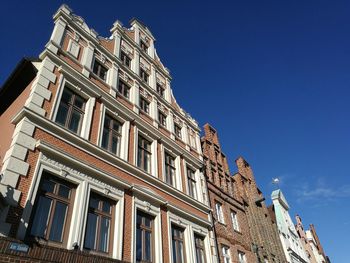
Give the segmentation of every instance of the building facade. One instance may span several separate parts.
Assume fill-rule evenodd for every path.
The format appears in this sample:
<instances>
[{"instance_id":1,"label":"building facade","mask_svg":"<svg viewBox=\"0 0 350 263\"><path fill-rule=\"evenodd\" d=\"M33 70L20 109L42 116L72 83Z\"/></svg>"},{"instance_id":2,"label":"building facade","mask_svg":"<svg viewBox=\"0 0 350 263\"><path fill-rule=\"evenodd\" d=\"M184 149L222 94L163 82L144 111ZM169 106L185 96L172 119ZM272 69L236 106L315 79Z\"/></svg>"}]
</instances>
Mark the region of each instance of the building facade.
<instances>
[{"instance_id":1,"label":"building facade","mask_svg":"<svg viewBox=\"0 0 350 263\"><path fill-rule=\"evenodd\" d=\"M171 77L168 69L161 63L155 48L155 38L147 27L135 19L131 21L131 28L126 28L118 21L114 22L109 39L101 37L67 6L63 5L54 16L54 28L50 39L38 60L23 60L6 82L0 93L1 115L0 120L2 132L0 139L1 182L0 186L1 196L0 232L2 236L64 251L76 250L82 255L88 255L128 262L216 262L213 254L215 243L210 229L212 225L205 181L202 171L203 161L198 124L176 102L171 89Z\"/></svg>"},{"instance_id":2,"label":"building facade","mask_svg":"<svg viewBox=\"0 0 350 263\"><path fill-rule=\"evenodd\" d=\"M234 176L239 192L242 197L248 221L251 237L253 242L252 247L253 252L256 254L257 262L287 262L284 254L282 245L280 241L276 224L271 217L265 203L265 199L262 193L258 187L251 168L248 162L240 156L236 161L238 171Z\"/></svg>"},{"instance_id":3,"label":"building facade","mask_svg":"<svg viewBox=\"0 0 350 263\"><path fill-rule=\"evenodd\" d=\"M273 204L271 208L273 210L277 225L280 239L281 241L286 258L288 263L308 263L309 261L304 248L301 240L297 232L289 213L289 206L286 199L283 194L281 190L276 190L272 192L271 196Z\"/></svg>"},{"instance_id":4,"label":"building facade","mask_svg":"<svg viewBox=\"0 0 350 263\"><path fill-rule=\"evenodd\" d=\"M296 229L299 236L302 241L302 244L305 250L310 263L330 263L330 259L329 258L325 253L319 239L314 226L315 225L311 224L309 229L305 230L300 216L298 214L296 217Z\"/></svg>"},{"instance_id":5,"label":"building facade","mask_svg":"<svg viewBox=\"0 0 350 263\"><path fill-rule=\"evenodd\" d=\"M218 251L217 252L221 262L227 263L240 262L238 263L256 262L256 257L251 249L252 241L250 235L248 221L243 200L238 190L237 183L233 176L231 175L226 156L222 151L217 131L207 123L204 127L204 135L201 140L202 144L205 166L205 173L207 181L209 201L212 208L213 219Z\"/></svg>"}]
</instances>

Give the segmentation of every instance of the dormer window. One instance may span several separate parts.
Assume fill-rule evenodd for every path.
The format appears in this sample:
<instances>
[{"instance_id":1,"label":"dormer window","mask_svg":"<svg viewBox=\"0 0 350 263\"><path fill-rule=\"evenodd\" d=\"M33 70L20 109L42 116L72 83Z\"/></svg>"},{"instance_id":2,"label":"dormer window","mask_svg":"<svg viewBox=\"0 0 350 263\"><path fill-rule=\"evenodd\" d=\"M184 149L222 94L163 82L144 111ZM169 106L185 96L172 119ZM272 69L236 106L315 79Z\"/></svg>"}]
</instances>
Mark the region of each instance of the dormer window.
<instances>
[{"instance_id":1,"label":"dormer window","mask_svg":"<svg viewBox=\"0 0 350 263\"><path fill-rule=\"evenodd\" d=\"M147 83L148 83L149 76L146 72L146 71L141 68L140 69L140 76L143 81Z\"/></svg>"},{"instance_id":2,"label":"dormer window","mask_svg":"<svg viewBox=\"0 0 350 263\"><path fill-rule=\"evenodd\" d=\"M131 64L131 60L130 58L125 52L121 51L120 59L122 60L123 64L129 68L130 68Z\"/></svg>"},{"instance_id":3,"label":"dormer window","mask_svg":"<svg viewBox=\"0 0 350 263\"><path fill-rule=\"evenodd\" d=\"M164 94L165 90L164 88L161 84L157 83L156 86L157 93L162 97L164 98Z\"/></svg>"},{"instance_id":4,"label":"dormer window","mask_svg":"<svg viewBox=\"0 0 350 263\"><path fill-rule=\"evenodd\" d=\"M140 46L143 51L147 53L148 47L147 45L144 41L140 40Z\"/></svg>"},{"instance_id":5,"label":"dormer window","mask_svg":"<svg viewBox=\"0 0 350 263\"><path fill-rule=\"evenodd\" d=\"M108 71L106 67L102 65L102 63L95 59L93 69L93 73L95 74L101 79L105 81L106 81L107 74L107 70Z\"/></svg>"}]
</instances>

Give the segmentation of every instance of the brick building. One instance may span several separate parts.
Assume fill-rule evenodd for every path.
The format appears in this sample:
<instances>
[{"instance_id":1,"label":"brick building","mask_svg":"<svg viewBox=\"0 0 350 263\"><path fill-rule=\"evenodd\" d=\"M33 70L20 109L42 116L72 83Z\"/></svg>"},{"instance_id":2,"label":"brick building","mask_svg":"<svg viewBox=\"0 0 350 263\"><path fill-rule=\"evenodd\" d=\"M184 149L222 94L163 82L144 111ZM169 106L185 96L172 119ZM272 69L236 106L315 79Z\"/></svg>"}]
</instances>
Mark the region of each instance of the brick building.
<instances>
[{"instance_id":1,"label":"brick building","mask_svg":"<svg viewBox=\"0 0 350 263\"><path fill-rule=\"evenodd\" d=\"M0 186L1 198L0 232L2 236L26 242L32 246L27 252L10 252L1 245L2 254L21 256L34 260L91 261L96 257L107 262L114 259L126 262L216 262L212 255L214 243L210 230L212 225L207 198L205 179L201 171L203 163L198 124L176 102L170 85L171 77L167 68L163 66L156 52L154 37L148 28L136 19L131 20L131 28L126 28L118 21L114 22L109 39L101 37L64 4L54 15L54 28L50 39L37 60L23 59L4 85L0 93L1 134L0 141L1 182ZM9 243L13 239L3 239L2 244Z\"/></svg>"},{"instance_id":2,"label":"brick building","mask_svg":"<svg viewBox=\"0 0 350 263\"><path fill-rule=\"evenodd\" d=\"M248 221L245 210L245 206L237 186L237 182L231 174L229 168L226 156L222 151L219 140L217 131L207 123L204 127L204 135L201 140L202 144L205 166L205 173L207 181L208 194L213 213L213 219L219 257L221 261L225 263L236 262L256 262L256 257L251 250L252 241L250 235Z\"/></svg>"},{"instance_id":3,"label":"brick building","mask_svg":"<svg viewBox=\"0 0 350 263\"><path fill-rule=\"evenodd\" d=\"M313 224L310 224L309 229L305 230L300 216L298 214L296 217L296 228L298 235L302 241L302 244L305 250L310 263L330 263L330 259L329 258L325 253L320 241L316 232L316 230Z\"/></svg>"},{"instance_id":4,"label":"brick building","mask_svg":"<svg viewBox=\"0 0 350 263\"><path fill-rule=\"evenodd\" d=\"M284 254L282 245L279 238L276 222L271 217L265 203L265 199L256 182L251 168L248 162L241 157L236 160L238 171L234 176L235 180L237 183L238 190L243 200L248 221L250 232L253 244L252 245L252 249L256 255L258 262L287 262Z\"/></svg>"}]
</instances>

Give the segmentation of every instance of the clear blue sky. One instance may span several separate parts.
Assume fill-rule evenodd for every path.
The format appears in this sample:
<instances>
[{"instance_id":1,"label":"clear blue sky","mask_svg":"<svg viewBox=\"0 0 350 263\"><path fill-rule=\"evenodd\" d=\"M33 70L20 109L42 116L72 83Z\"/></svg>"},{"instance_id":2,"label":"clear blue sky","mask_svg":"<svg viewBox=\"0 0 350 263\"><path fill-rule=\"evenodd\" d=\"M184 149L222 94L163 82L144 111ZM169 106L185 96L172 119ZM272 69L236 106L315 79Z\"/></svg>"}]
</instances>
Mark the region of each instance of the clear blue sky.
<instances>
[{"instance_id":1,"label":"clear blue sky","mask_svg":"<svg viewBox=\"0 0 350 263\"><path fill-rule=\"evenodd\" d=\"M68 5L102 36L109 36L109 30L116 18L126 25L132 17L137 17L147 25L157 39L156 48L163 62L171 71L173 78L172 87L179 104L203 125L208 121L218 130L223 147L229 159L231 169L235 170L234 161L237 156L243 155L253 168L259 185L268 199L273 188L271 181L273 177L281 177L281 187L292 208L291 214L300 213L305 226L314 223L326 252L334 263L350 263L349 251L350 243L350 159L350 104L350 1L272 1L162 1L156 2L144 1L98 1L92 4L85 1L66 1ZM2 84L20 59L24 56L37 56L43 49L50 36L53 27L52 16L62 2L56 1L2 1L0 18L1 56L0 84Z\"/></svg>"}]
</instances>

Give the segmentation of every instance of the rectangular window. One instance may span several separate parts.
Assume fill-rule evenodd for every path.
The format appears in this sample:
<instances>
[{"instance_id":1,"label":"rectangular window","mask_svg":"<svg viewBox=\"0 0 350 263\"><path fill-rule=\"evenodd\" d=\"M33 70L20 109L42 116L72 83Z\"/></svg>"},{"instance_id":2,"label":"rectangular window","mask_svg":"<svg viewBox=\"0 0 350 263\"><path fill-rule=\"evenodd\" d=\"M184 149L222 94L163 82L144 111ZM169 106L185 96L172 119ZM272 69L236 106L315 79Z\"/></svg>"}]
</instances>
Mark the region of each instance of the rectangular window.
<instances>
[{"instance_id":1,"label":"rectangular window","mask_svg":"<svg viewBox=\"0 0 350 263\"><path fill-rule=\"evenodd\" d=\"M189 195L196 199L197 197L196 184L195 173L192 169L188 168L187 169L187 175L188 185L188 189Z\"/></svg>"},{"instance_id":2,"label":"rectangular window","mask_svg":"<svg viewBox=\"0 0 350 263\"><path fill-rule=\"evenodd\" d=\"M129 99L130 89L130 87L124 82L120 79L119 78L118 87L118 92L124 96L124 97Z\"/></svg>"},{"instance_id":3,"label":"rectangular window","mask_svg":"<svg viewBox=\"0 0 350 263\"><path fill-rule=\"evenodd\" d=\"M231 263L231 260L230 251L229 247L225 246L222 246L222 252L224 263Z\"/></svg>"},{"instance_id":4,"label":"rectangular window","mask_svg":"<svg viewBox=\"0 0 350 263\"><path fill-rule=\"evenodd\" d=\"M181 139L181 127L179 125L175 124L174 125L174 130L175 136Z\"/></svg>"},{"instance_id":5,"label":"rectangular window","mask_svg":"<svg viewBox=\"0 0 350 263\"><path fill-rule=\"evenodd\" d=\"M30 231L31 236L39 237L52 242L64 244L67 240L69 223L74 199L74 186L71 184L48 174L44 172L38 191L32 216Z\"/></svg>"},{"instance_id":6,"label":"rectangular window","mask_svg":"<svg viewBox=\"0 0 350 263\"><path fill-rule=\"evenodd\" d=\"M224 224L225 223L224 218L222 207L223 206L219 203L216 203L216 213L217 219L219 222Z\"/></svg>"},{"instance_id":7,"label":"rectangular window","mask_svg":"<svg viewBox=\"0 0 350 263\"><path fill-rule=\"evenodd\" d=\"M154 218L151 216L140 211L137 211L136 228L136 262L144 263L149 262L153 262L153 222Z\"/></svg>"},{"instance_id":8,"label":"rectangular window","mask_svg":"<svg viewBox=\"0 0 350 263\"><path fill-rule=\"evenodd\" d=\"M231 212L231 219L233 228L235 231L239 231L239 226L236 212L232 211Z\"/></svg>"},{"instance_id":9,"label":"rectangular window","mask_svg":"<svg viewBox=\"0 0 350 263\"><path fill-rule=\"evenodd\" d=\"M105 81L106 81L107 72L107 68L100 63L100 62L95 59L93 69L93 73L95 74L101 79Z\"/></svg>"},{"instance_id":10,"label":"rectangular window","mask_svg":"<svg viewBox=\"0 0 350 263\"><path fill-rule=\"evenodd\" d=\"M175 163L175 158L170 155L167 153L165 153L165 169L166 183L170 185L175 186L175 170L176 172Z\"/></svg>"},{"instance_id":11,"label":"rectangular window","mask_svg":"<svg viewBox=\"0 0 350 263\"><path fill-rule=\"evenodd\" d=\"M165 114L164 114L160 111L158 111L158 120L160 125L164 127L166 127L166 118L167 118Z\"/></svg>"},{"instance_id":12,"label":"rectangular window","mask_svg":"<svg viewBox=\"0 0 350 263\"><path fill-rule=\"evenodd\" d=\"M183 229L176 226L172 226L172 251L173 263L184 263L185 261L184 242L184 231Z\"/></svg>"},{"instance_id":13,"label":"rectangular window","mask_svg":"<svg viewBox=\"0 0 350 263\"><path fill-rule=\"evenodd\" d=\"M140 76L143 81L147 83L148 83L149 76L146 72L146 71L141 68L140 69Z\"/></svg>"},{"instance_id":14,"label":"rectangular window","mask_svg":"<svg viewBox=\"0 0 350 263\"><path fill-rule=\"evenodd\" d=\"M103 131L102 136L102 140L101 147L119 156L120 151L121 137L122 123L114 119L108 115L105 116Z\"/></svg>"},{"instance_id":15,"label":"rectangular window","mask_svg":"<svg viewBox=\"0 0 350 263\"><path fill-rule=\"evenodd\" d=\"M148 47L147 45L144 41L140 40L140 46L143 51L147 53Z\"/></svg>"},{"instance_id":16,"label":"rectangular window","mask_svg":"<svg viewBox=\"0 0 350 263\"><path fill-rule=\"evenodd\" d=\"M206 262L205 257L204 238L196 234L194 235L195 243L196 259L196 263L204 263Z\"/></svg>"},{"instance_id":17,"label":"rectangular window","mask_svg":"<svg viewBox=\"0 0 350 263\"><path fill-rule=\"evenodd\" d=\"M76 94L69 89L65 88L62 95L57 114L56 118L56 122L62 125L66 128L77 134L81 133L80 132L83 120L86 101L80 96Z\"/></svg>"},{"instance_id":18,"label":"rectangular window","mask_svg":"<svg viewBox=\"0 0 350 263\"><path fill-rule=\"evenodd\" d=\"M127 54L125 52L121 51L120 57L124 65L128 67L129 69L131 65L131 60Z\"/></svg>"},{"instance_id":19,"label":"rectangular window","mask_svg":"<svg viewBox=\"0 0 350 263\"><path fill-rule=\"evenodd\" d=\"M139 136L138 139L138 151L137 166L142 169L148 172L150 172L151 160L151 143L147 140L145 139L141 136Z\"/></svg>"},{"instance_id":20,"label":"rectangular window","mask_svg":"<svg viewBox=\"0 0 350 263\"><path fill-rule=\"evenodd\" d=\"M161 84L157 83L156 86L156 90L159 95L164 98L164 94L165 90L163 86Z\"/></svg>"},{"instance_id":21,"label":"rectangular window","mask_svg":"<svg viewBox=\"0 0 350 263\"><path fill-rule=\"evenodd\" d=\"M239 263L246 263L247 261L246 262L246 257L245 253L241 252L238 252L238 255Z\"/></svg>"},{"instance_id":22,"label":"rectangular window","mask_svg":"<svg viewBox=\"0 0 350 263\"><path fill-rule=\"evenodd\" d=\"M149 114L149 103L146 99L141 96L140 95L139 103L140 109L144 112L148 114Z\"/></svg>"},{"instance_id":23,"label":"rectangular window","mask_svg":"<svg viewBox=\"0 0 350 263\"><path fill-rule=\"evenodd\" d=\"M84 244L84 249L92 250L100 252L109 253L111 252L112 244L112 226L113 218L114 202L95 193L91 193L89 203L88 215L87 219Z\"/></svg>"}]
</instances>

